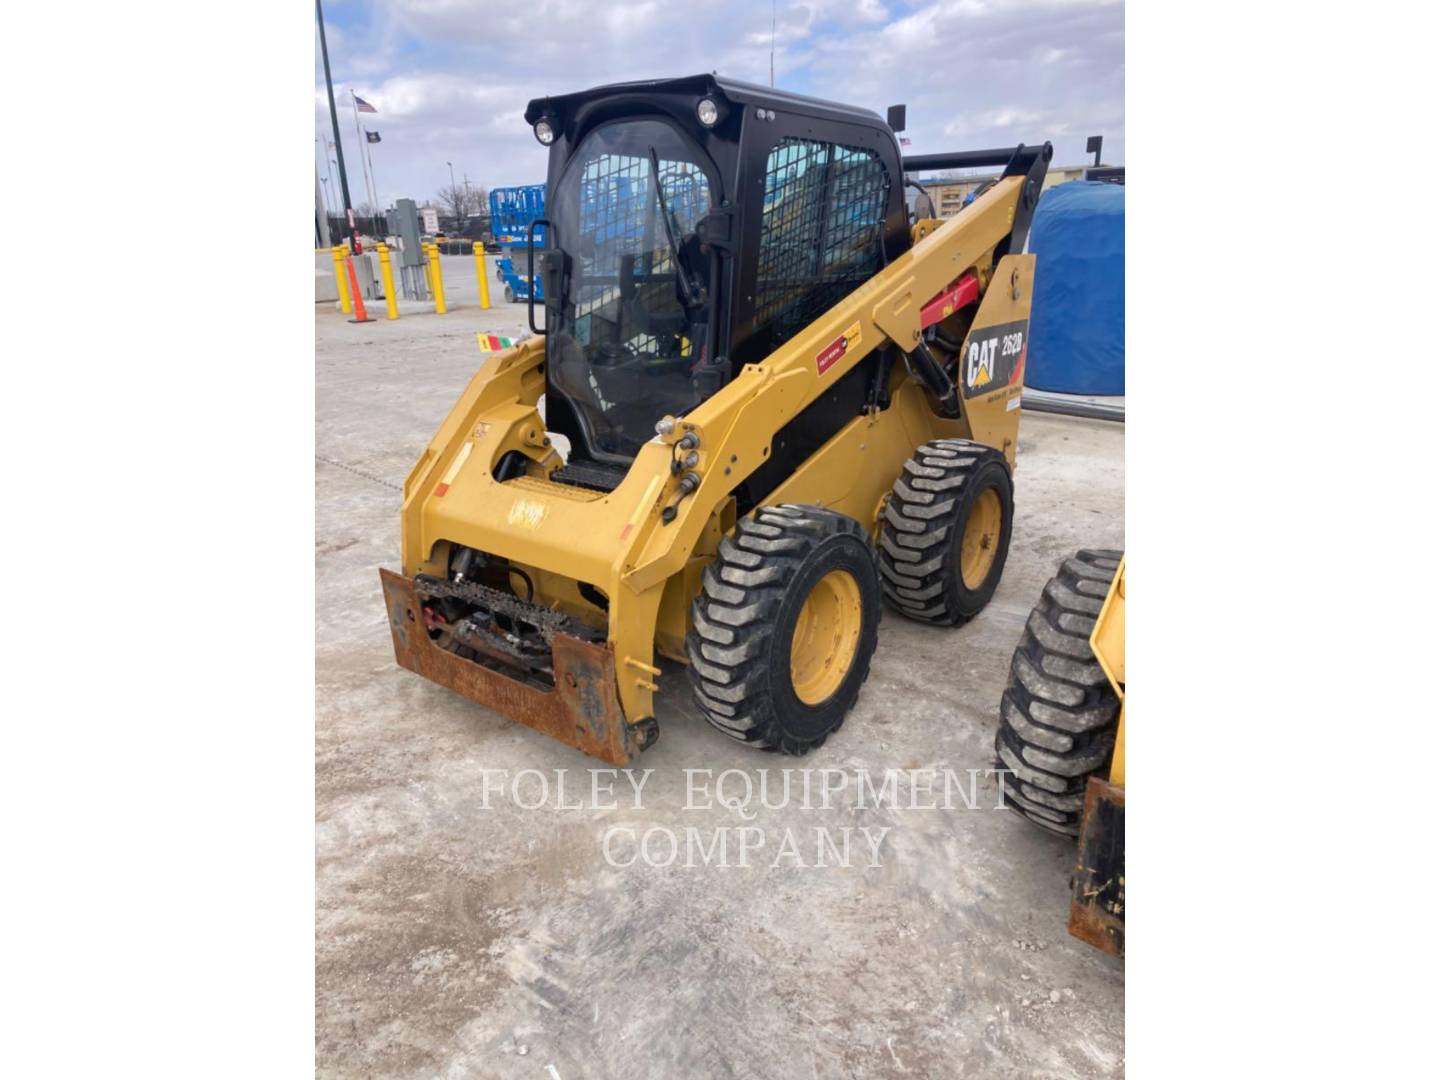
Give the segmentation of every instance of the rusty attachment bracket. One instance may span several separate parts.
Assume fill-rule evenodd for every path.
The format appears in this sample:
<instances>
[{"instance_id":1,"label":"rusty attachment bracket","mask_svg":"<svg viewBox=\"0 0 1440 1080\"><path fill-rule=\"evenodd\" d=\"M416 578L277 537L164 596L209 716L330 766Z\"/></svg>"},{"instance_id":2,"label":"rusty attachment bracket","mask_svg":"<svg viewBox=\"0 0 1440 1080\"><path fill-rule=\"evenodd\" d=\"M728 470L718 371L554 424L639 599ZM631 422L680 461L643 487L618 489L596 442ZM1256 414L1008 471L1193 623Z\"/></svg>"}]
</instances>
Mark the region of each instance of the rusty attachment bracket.
<instances>
[{"instance_id":1,"label":"rusty attachment bracket","mask_svg":"<svg viewBox=\"0 0 1440 1080\"><path fill-rule=\"evenodd\" d=\"M1096 777L1088 780L1081 825L1077 865L1072 880L1072 902L1068 927L1070 934L1114 956L1124 956L1124 841L1125 789Z\"/></svg>"},{"instance_id":2,"label":"rusty attachment bracket","mask_svg":"<svg viewBox=\"0 0 1440 1080\"><path fill-rule=\"evenodd\" d=\"M495 666L465 658L438 646L428 634L415 581L383 568L379 571L397 664L516 721L620 768L629 764L637 753L651 746L659 732L653 718L626 724L618 697L615 658L608 645L584 641L565 633L554 633L551 644L554 687L540 687L520 680Z\"/></svg>"}]
</instances>

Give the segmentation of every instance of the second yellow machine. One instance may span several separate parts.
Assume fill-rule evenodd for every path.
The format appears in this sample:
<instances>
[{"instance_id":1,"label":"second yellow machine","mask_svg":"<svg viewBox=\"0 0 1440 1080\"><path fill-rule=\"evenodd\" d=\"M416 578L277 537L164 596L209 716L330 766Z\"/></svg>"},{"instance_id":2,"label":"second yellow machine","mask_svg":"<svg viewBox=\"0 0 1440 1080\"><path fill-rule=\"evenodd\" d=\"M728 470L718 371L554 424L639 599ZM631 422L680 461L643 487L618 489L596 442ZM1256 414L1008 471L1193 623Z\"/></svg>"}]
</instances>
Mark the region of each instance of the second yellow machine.
<instances>
[{"instance_id":1,"label":"second yellow machine","mask_svg":"<svg viewBox=\"0 0 1440 1080\"><path fill-rule=\"evenodd\" d=\"M759 747L804 754L841 726L868 674L883 598L906 617L951 626L976 616L997 589L1011 537L1012 481L1034 267L1023 246L1051 153L1049 144L902 159L896 134L905 119L709 76L608 86L531 102L525 117L549 152L548 219L532 226L531 255L545 298L530 305L532 337L484 361L405 481L401 573L381 571L395 651L401 665L601 759L623 766L658 738L654 704L663 656L687 665L695 702L718 732ZM997 168L1001 177L952 220L909 219L906 172L978 166Z\"/></svg>"}]
</instances>

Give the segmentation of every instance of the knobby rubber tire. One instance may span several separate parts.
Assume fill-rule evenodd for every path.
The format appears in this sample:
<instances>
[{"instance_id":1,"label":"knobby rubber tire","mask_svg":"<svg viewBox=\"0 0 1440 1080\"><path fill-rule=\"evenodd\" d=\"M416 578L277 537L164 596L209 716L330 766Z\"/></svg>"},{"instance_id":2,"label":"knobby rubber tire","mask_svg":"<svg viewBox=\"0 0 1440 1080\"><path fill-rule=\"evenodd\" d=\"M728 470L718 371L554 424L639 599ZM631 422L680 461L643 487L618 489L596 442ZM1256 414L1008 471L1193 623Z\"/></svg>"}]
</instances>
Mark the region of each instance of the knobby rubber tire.
<instances>
[{"instance_id":1,"label":"knobby rubber tire","mask_svg":"<svg viewBox=\"0 0 1440 1080\"><path fill-rule=\"evenodd\" d=\"M735 533L722 539L715 560L704 571L701 590L692 606L692 627L685 641L694 700L708 722L727 736L757 747L798 756L818 747L842 725L868 675L877 637L881 598L875 551L864 528L855 519L821 507L788 505L765 507L738 523ZM860 633L846 676L824 701L806 705L796 694L791 675L791 642L799 613L816 582L835 570L847 572L857 584L860 598Z\"/></svg>"},{"instance_id":2,"label":"knobby rubber tire","mask_svg":"<svg viewBox=\"0 0 1440 1080\"><path fill-rule=\"evenodd\" d=\"M960 438L929 441L916 450L893 486L884 511L879 548L882 585L887 600L904 615L919 622L957 626L975 617L991 599L1000 581L1008 553L1013 519L1013 483L1005 456L992 447ZM994 557L984 580L975 588L967 587L961 572L960 554L965 524L978 497L993 488L1000 501L1001 523Z\"/></svg>"},{"instance_id":3,"label":"knobby rubber tire","mask_svg":"<svg viewBox=\"0 0 1440 1080\"><path fill-rule=\"evenodd\" d=\"M1039 826L1064 835L1077 835L1088 778L1107 769L1113 751L1120 703L1088 641L1122 556L1119 551L1083 550L1062 563L1029 616L1020 642L1013 655L1009 683L1002 696L995 748L1006 805Z\"/></svg>"}]
</instances>

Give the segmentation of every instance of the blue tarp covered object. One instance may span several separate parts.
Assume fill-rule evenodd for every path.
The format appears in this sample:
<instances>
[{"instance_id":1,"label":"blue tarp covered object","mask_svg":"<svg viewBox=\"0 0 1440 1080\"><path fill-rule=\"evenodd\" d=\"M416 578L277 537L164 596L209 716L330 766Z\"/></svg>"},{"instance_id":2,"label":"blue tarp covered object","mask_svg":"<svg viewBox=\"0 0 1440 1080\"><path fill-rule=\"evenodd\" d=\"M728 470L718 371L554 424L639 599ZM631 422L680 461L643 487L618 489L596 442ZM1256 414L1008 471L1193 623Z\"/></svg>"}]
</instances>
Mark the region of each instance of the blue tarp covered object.
<instances>
[{"instance_id":1,"label":"blue tarp covered object","mask_svg":"<svg viewBox=\"0 0 1440 1080\"><path fill-rule=\"evenodd\" d=\"M1038 257L1024 384L1035 389L1073 394L1124 395L1124 186L1093 181L1075 181L1055 186L1043 193L1031 225L1029 250Z\"/></svg>"}]
</instances>

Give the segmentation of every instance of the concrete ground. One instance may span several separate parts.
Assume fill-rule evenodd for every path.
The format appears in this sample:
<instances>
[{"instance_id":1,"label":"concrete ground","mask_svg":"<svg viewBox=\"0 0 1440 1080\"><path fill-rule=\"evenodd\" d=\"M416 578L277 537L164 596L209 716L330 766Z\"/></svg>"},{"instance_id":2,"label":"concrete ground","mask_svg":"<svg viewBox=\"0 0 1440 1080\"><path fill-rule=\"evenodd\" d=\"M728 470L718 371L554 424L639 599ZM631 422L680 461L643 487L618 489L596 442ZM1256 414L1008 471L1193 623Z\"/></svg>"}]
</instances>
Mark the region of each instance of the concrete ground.
<instances>
[{"instance_id":1,"label":"concrete ground","mask_svg":"<svg viewBox=\"0 0 1440 1080\"><path fill-rule=\"evenodd\" d=\"M709 729L689 703L683 669L666 664L657 707L662 738L636 765L652 772L637 811L622 773L613 809L594 809L587 769L600 764L395 666L376 569L398 566L399 484L480 360L474 332L521 333L523 306L477 309L472 258L444 260L452 311L354 326L328 305L316 305L317 1071L325 1076L561 1078L608 1077L1117 1076L1123 1074L1123 966L1066 935L1071 846L994 807L994 783L982 777L976 810L911 809L904 799L862 808L850 784L829 808L758 809L752 822L723 807L686 809L686 770L734 770L779 789L782 769L903 769L987 769L998 703L1024 619L1058 560L1082 546L1123 547L1123 426L1026 413L1021 420L1014 535L1004 579L988 610L966 627L945 630L915 625L886 610L870 677L843 728L819 751L801 760L754 753ZM838 841L844 826L888 827L877 868L866 850L848 866L771 865L788 827L811 864L816 826ZM673 828L683 848L672 866L611 866L601 848L608 829ZM685 828L708 843L747 825L766 843L744 866L684 866ZM538 777L483 798L482 770L541 770L552 788L542 809L520 808L538 798ZM587 809L557 807L555 769L571 784L564 801ZM616 862L635 855L621 837Z\"/></svg>"}]
</instances>

